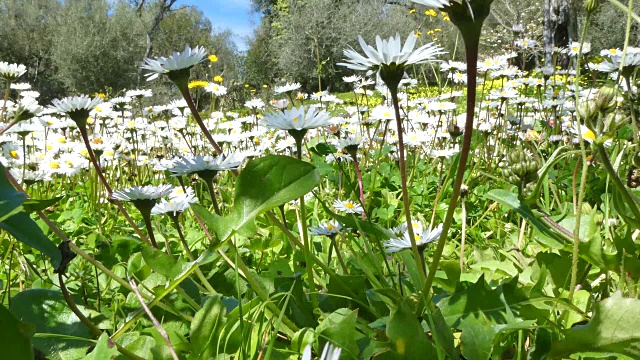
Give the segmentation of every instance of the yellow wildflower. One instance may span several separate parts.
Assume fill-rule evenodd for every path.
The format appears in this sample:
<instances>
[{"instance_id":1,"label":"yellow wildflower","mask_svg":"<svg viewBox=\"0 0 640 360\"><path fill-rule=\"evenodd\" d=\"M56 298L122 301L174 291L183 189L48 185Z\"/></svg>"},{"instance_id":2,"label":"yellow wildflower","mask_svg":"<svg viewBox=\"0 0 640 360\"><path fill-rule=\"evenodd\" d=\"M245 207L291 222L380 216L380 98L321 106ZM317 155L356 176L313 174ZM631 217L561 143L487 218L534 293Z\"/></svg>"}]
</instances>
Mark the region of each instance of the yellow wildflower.
<instances>
[{"instance_id":1,"label":"yellow wildflower","mask_svg":"<svg viewBox=\"0 0 640 360\"><path fill-rule=\"evenodd\" d=\"M202 88L207 86L210 84L206 81L202 80L193 80L189 82L188 86L190 89L195 88Z\"/></svg>"}]
</instances>

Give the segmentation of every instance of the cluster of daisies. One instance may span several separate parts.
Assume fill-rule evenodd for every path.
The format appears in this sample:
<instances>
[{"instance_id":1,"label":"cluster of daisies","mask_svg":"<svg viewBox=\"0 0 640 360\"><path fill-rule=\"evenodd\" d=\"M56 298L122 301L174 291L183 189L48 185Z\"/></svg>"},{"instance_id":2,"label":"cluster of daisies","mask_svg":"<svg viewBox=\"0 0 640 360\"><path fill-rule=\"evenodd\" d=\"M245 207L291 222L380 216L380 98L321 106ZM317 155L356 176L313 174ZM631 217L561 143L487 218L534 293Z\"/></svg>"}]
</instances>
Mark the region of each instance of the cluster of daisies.
<instances>
[{"instance_id":1,"label":"cluster of daisies","mask_svg":"<svg viewBox=\"0 0 640 360\"><path fill-rule=\"evenodd\" d=\"M301 92L301 84L288 82L273 88L273 98L255 98L247 101L239 111L210 111L202 122L224 154L212 153L210 144L194 121L188 102L182 98L163 104L153 104L153 92L146 89L129 90L108 100L84 96L55 100L48 106L38 103L39 93L28 84L16 82L27 70L23 65L0 62L0 76L5 80L12 96L1 103L0 142L0 160L21 183L29 185L67 177L80 176L90 168L89 153L77 130L78 123L71 115L80 112L88 117L85 124L91 148L103 171L113 175L115 189L130 185L129 174L155 171L159 180L161 171L169 171L176 176L196 176L209 183L219 171L238 170L247 159L268 154L302 155L302 143L317 142L329 144L332 151L324 157L326 162L349 166L351 162L370 161L376 150L385 144L393 148L387 155L392 161L399 154L394 150L399 138L396 128L388 125L396 117L390 100L390 91L374 72L344 77L344 81L352 86L356 98L355 105L346 105L334 94L323 92L308 94ZM485 151L499 148L495 144L505 140L541 142L547 141L574 142L579 132L590 143L597 135L576 120L574 70L542 69L523 71L515 65L516 52L481 60L477 65L480 99L474 128L486 136ZM437 65L447 85L439 95L428 97L415 96L418 81L406 75L400 82L398 95L404 126L404 144L407 152L444 161L458 152L458 138L462 133L464 91L467 64L456 61L438 61ZM372 57L366 58L351 49L345 50L346 62L341 64L355 70L372 70L391 53L395 54L392 60L414 65L435 59L444 52L431 43L414 50L416 36L410 34L403 47L399 36L385 40L379 39L377 49L361 41L361 46ZM165 74L177 82L187 70L206 59L206 51L201 47L187 48L166 58L146 59L143 67L150 71L149 80ZM640 50L632 48L623 58L619 49L602 50L606 60L598 64L586 61L586 69L595 72L612 72L621 68L623 73L610 75L621 82L622 91L631 91L621 79L640 64ZM197 198L191 189L181 188L184 197L172 195L159 203L157 212L182 211ZM358 214L366 213L363 202L346 199L334 201L334 209L345 213ZM342 228L339 224L327 220L312 230L317 235L331 235ZM132 199L154 189L136 188L117 196ZM581 99L593 98L599 89L579 86ZM434 231L418 232L420 241L427 241ZM579 52L573 43L567 54L575 58ZM582 53L587 55L591 47L583 46ZM390 243L389 252L398 247ZM224 97L224 90L216 94Z\"/></svg>"}]
</instances>

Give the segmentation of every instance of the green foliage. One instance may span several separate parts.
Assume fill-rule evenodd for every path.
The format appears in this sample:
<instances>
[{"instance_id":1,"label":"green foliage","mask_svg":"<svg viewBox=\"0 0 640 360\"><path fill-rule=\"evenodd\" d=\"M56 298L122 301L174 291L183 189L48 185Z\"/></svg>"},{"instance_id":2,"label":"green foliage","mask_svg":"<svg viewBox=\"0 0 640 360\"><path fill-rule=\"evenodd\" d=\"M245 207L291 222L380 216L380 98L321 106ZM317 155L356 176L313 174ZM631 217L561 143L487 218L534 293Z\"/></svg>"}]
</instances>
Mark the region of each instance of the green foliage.
<instances>
[{"instance_id":1,"label":"green foliage","mask_svg":"<svg viewBox=\"0 0 640 360\"><path fill-rule=\"evenodd\" d=\"M119 353L116 346L106 333L103 333L98 340L93 351L84 358L84 360L110 360L115 358Z\"/></svg>"},{"instance_id":2,"label":"green foliage","mask_svg":"<svg viewBox=\"0 0 640 360\"><path fill-rule=\"evenodd\" d=\"M2 345L3 356L11 359L22 360L32 360L34 356L32 344L32 336L33 328L19 320L1 304L0 306L0 338L0 342Z\"/></svg>"},{"instance_id":3,"label":"green foliage","mask_svg":"<svg viewBox=\"0 0 640 360\"><path fill-rule=\"evenodd\" d=\"M619 293L615 293L611 297L600 302L595 305L593 318L585 325L578 325L564 332L564 338L552 343L550 358L562 358L573 354L604 355L617 354L635 358L640 357L640 331L636 324L640 314L640 300L633 298L625 298Z\"/></svg>"},{"instance_id":4,"label":"green foliage","mask_svg":"<svg viewBox=\"0 0 640 360\"><path fill-rule=\"evenodd\" d=\"M12 298L11 305L9 309L13 315L25 323L34 326L37 333L60 334L60 337L37 337L33 339L33 345L51 359L66 359L71 357L78 358L83 356L90 344L87 340L91 337L89 330L82 324L68 307L60 291L41 289L30 289L19 293ZM79 306L88 316L89 311Z\"/></svg>"},{"instance_id":5,"label":"green foliage","mask_svg":"<svg viewBox=\"0 0 640 360\"><path fill-rule=\"evenodd\" d=\"M191 326L190 334L193 351L197 358L207 359L210 358L219 352L221 339L220 334L226 319L226 311L219 295L215 295L208 298L203 307L195 316Z\"/></svg>"},{"instance_id":6,"label":"green foliage","mask_svg":"<svg viewBox=\"0 0 640 360\"><path fill-rule=\"evenodd\" d=\"M213 221L208 224L215 231L220 241L224 241L235 232L242 230L255 232L254 219L259 215L278 206L301 197L316 187L320 179L318 172L313 165L290 157L273 155L250 161L237 178L234 199L234 205L230 215L223 217L214 216ZM206 210L200 206L193 206L202 215Z\"/></svg>"},{"instance_id":7,"label":"green foliage","mask_svg":"<svg viewBox=\"0 0 640 360\"><path fill-rule=\"evenodd\" d=\"M57 247L42 231L31 218L28 213L22 211L26 198L25 193L18 192L7 179L4 166L0 163L0 205L2 205L0 212L0 229L4 229L19 241L41 252L50 258L54 269L59 267L61 259L61 254Z\"/></svg>"}]
</instances>

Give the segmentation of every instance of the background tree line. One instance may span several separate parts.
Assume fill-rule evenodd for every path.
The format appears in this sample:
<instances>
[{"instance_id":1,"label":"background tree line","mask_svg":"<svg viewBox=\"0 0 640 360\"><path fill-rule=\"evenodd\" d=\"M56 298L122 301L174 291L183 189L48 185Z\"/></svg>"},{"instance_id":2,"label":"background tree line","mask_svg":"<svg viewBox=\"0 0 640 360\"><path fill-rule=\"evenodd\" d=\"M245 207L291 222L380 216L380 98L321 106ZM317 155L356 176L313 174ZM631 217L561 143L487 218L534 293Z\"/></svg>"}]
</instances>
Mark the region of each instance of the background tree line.
<instances>
[{"instance_id":1,"label":"background tree line","mask_svg":"<svg viewBox=\"0 0 640 360\"><path fill-rule=\"evenodd\" d=\"M145 56L159 56L183 49L185 44L204 46L220 58L212 75L206 67L199 67L196 76L203 80L222 73L227 87L245 92L244 83L260 90L264 84L271 86L287 81L301 82L306 91L330 90L348 91L340 77L349 74L348 70L334 65L342 59L342 50L350 46L358 49L357 37L361 34L368 43L373 42L376 35L387 37L398 33L405 38L411 30L421 33L420 43L436 41L457 58L463 58L457 31L441 14L425 13L425 8L403 0L251 0L255 9L264 15L249 42L248 51L239 51L234 41L232 29L218 29L196 7L178 6L172 0L0 0L0 61L17 62L27 65L29 71L24 80L29 82L42 93L44 101L72 93L108 92L114 96L123 90L151 85L158 95L171 91L167 83L157 82L145 85L140 66ZM520 36L534 39L539 43L530 53L540 61L544 60L545 40L561 47L577 39L577 31L583 21L582 0L494 0L492 15L486 23L483 51L485 55L502 53L512 45L515 37ZM588 37L594 50L623 46L626 15L605 1L595 16ZM413 75L433 81L433 70L427 67ZM631 35L631 44L639 45L640 28L634 24Z\"/></svg>"},{"instance_id":2,"label":"background tree line","mask_svg":"<svg viewBox=\"0 0 640 360\"><path fill-rule=\"evenodd\" d=\"M218 29L195 7L175 6L175 0L157 0L153 1L135 0L0 0L0 61L16 62L28 66L28 72L21 80L31 83L42 95L44 101L72 93L92 94L96 92L109 92L114 96L123 90L151 85L160 93L168 88L159 82L146 84L140 68L145 55L153 56L168 55L175 51L184 49L185 44L204 46L220 58L215 70L233 77L237 71L236 59L238 51L232 39L231 31ZM202 77L207 76L206 69L200 69Z\"/></svg>"}]
</instances>

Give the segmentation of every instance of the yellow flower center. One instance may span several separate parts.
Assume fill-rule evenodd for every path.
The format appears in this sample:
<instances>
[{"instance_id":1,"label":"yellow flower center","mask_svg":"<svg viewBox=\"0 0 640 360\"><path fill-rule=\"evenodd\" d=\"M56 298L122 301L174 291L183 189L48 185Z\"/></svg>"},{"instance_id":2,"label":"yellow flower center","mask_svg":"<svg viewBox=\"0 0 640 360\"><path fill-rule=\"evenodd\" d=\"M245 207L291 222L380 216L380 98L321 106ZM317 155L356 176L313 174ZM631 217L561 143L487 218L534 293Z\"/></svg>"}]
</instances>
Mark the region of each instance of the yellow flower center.
<instances>
[{"instance_id":1,"label":"yellow flower center","mask_svg":"<svg viewBox=\"0 0 640 360\"><path fill-rule=\"evenodd\" d=\"M53 161L49 164L50 168L54 169L58 169L60 168L60 164L58 163L59 162Z\"/></svg>"},{"instance_id":2,"label":"yellow flower center","mask_svg":"<svg viewBox=\"0 0 640 360\"><path fill-rule=\"evenodd\" d=\"M18 159L19 157L18 152L15 150L11 150L10 149L9 154L13 159Z\"/></svg>"},{"instance_id":3,"label":"yellow flower center","mask_svg":"<svg viewBox=\"0 0 640 360\"><path fill-rule=\"evenodd\" d=\"M58 142L62 144L65 144L66 142L66 138L64 137L60 137L59 139L58 137Z\"/></svg>"},{"instance_id":4,"label":"yellow flower center","mask_svg":"<svg viewBox=\"0 0 640 360\"><path fill-rule=\"evenodd\" d=\"M583 138L589 140L595 140L595 133L589 129L583 133Z\"/></svg>"},{"instance_id":5,"label":"yellow flower center","mask_svg":"<svg viewBox=\"0 0 640 360\"><path fill-rule=\"evenodd\" d=\"M351 202L346 202L344 205L345 207L349 209L353 209L355 208L354 204L350 203Z\"/></svg>"}]
</instances>

